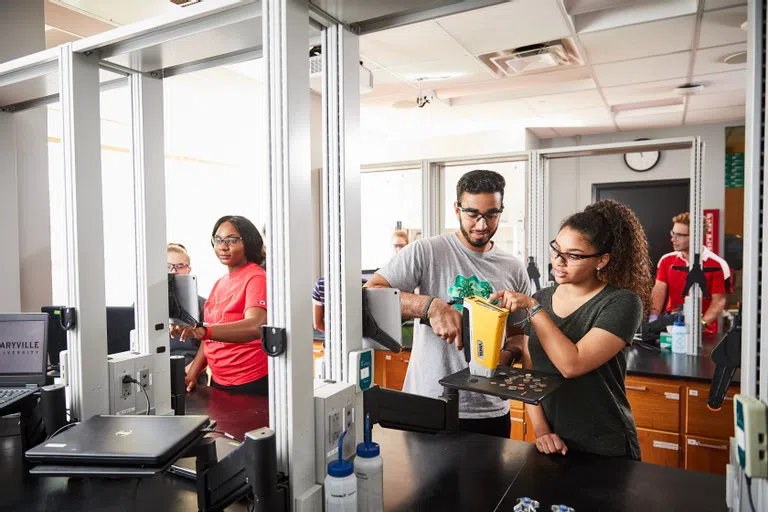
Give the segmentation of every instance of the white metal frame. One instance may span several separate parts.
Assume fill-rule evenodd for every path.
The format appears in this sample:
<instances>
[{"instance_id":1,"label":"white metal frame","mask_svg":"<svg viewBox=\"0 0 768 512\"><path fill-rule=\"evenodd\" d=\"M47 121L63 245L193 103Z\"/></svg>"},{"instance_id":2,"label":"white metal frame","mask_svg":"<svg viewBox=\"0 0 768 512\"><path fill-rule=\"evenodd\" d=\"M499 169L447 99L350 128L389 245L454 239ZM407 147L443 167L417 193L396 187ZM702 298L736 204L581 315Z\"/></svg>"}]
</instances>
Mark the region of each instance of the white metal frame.
<instances>
[{"instance_id":1,"label":"white metal frame","mask_svg":"<svg viewBox=\"0 0 768 512\"><path fill-rule=\"evenodd\" d=\"M701 252L703 233L703 212L702 207L703 177L703 163L704 145L698 136L678 138L662 139L578 146L539 150L534 150L529 190L531 195L536 197L540 204L532 203L532 222L529 240L535 244L534 255L537 261L546 262L546 250L548 227L546 223L549 217L548 212L549 196L548 192L550 179L549 161L554 159L573 158L613 154L621 154L643 150L672 150L691 149L691 181L690 202L691 224L691 246L694 253ZM688 322L687 349L688 354L697 354L701 335L701 323L697 321ZM690 291L691 313L692 318L701 318L701 290L695 285ZM693 265L693 256L688 264Z\"/></svg>"},{"instance_id":2,"label":"white metal frame","mask_svg":"<svg viewBox=\"0 0 768 512\"><path fill-rule=\"evenodd\" d=\"M361 266L360 171L357 143L360 116L359 87L359 38L341 25L332 21L322 30L324 85L322 101L324 130L323 205L325 251L324 256L326 336L326 377L340 381L348 381L352 378L347 359L349 352L362 348L362 301L360 287Z\"/></svg>"},{"instance_id":3,"label":"white metal frame","mask_svg":"<svg viewBox=\"0 0 768 512\"><path fill-rule=\"evenodd\" d=\"M94 415L108 413L108 395L105 296L103 224L100 139L99 61L97 56L73 53L71 42L59 47L59 73L63 128L62 132L63 168L65 179L65 211L58 214L66 220L67 241L66 246L67 275L69 306L75 306L77 313L77 326L69 335L69 381L71 388L71 409L74 416L85 420Z\"/></svg>"}]
</instances>

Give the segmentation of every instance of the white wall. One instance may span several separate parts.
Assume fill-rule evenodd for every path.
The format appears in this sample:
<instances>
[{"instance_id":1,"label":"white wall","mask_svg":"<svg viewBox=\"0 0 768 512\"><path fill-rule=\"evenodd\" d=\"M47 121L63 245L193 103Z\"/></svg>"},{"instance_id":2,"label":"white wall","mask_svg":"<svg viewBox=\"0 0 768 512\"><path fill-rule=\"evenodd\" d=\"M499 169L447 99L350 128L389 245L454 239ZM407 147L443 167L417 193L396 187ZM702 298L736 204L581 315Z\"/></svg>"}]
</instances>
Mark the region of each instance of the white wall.
<instances>
[{"instance_id":1,"label":"white wall","mask_svg":"<svg viewBox=\"0 0 768 512\"><path fill-rule=\"evenodd\" d=\"M625 164L622 155L610 155L550 161L549 234L555 234L561 221L570 214L582 209L592 202L592 186L597 183L607 183L690 178L690 150L685 150L663 151L659 164L651 170L643 173L632 172ZM545 139L541 141L542 148L548 148L632 141L641 138L669 138L689 136L700 136L705 144L703 207L707 209L717 209L721 211L720 248L723 244L725 196L724 188L725 156L725 128L739 123L729 123L648 130L588 136Z\"/></svg>"},{"instance_id":2,"label":"white wall","mask_svg":"<svg viewBox=\"0 0 768 512\"><path fill-rule=\"evenodd\" d=\"M526 149L526 131L523 127L503 131L483 132L459 135L436 137L422 136L409 140L389 140L376 135L363 133L361 137L361 165L425 159L440 159L465 156L516 152Z\"/></svg>"}]
</instances>

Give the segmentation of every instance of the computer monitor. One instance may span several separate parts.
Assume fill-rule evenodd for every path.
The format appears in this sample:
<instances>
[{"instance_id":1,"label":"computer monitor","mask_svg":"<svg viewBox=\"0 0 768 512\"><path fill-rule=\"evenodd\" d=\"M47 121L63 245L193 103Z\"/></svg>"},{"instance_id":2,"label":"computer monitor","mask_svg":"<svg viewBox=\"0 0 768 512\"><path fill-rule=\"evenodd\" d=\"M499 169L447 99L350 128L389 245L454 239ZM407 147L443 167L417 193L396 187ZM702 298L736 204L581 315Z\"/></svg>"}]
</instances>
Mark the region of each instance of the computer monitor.
<instances>
[{"instance_id":1,"label":"computer monitor","mask_svg":"<svg viewBox=\"0 0 768 512\"><path fill-rule=\"evenodd\" d=\"M108 354L114 354L131 350L130 339L130 332L135 329L135 313L133 307L117 307L111 306L106 308L107 338L107 342Z\"/></svg>"},{"instance_id":2,"label":"computer monitor","mask_svg":"<svg viewBox=\"0 0 768 512\"><path fill-rule=\"evenodd\" d=\"M47 365L46 360L48 323L50 318L44 313L15 313L13 314L0 314L0 386L7 387L14 386L23 387L27 385L36 385L40 387L45 385Z\"/></svg>"}]
</instances>

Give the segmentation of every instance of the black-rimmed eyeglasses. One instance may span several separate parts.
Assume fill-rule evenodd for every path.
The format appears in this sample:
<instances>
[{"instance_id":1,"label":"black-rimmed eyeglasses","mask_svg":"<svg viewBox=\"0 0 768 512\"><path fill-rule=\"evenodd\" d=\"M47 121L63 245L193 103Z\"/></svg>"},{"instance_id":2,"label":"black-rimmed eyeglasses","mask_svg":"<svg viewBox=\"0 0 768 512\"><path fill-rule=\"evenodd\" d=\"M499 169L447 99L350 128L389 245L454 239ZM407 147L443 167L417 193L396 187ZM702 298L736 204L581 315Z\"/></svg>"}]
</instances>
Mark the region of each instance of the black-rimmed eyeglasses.
<instances>
[{"instance_id":1,"label":"black-rimmed eyeglasses","mask_svg":"<svg viewBox=\"0 0 768 512\"><path fill-rule=\"evenodd\" d=\"M587 259L599 257L607 253L601 252L587 255L583 254L569 253L561 251L554 246L555 240L554 240L549 243L551 257L554 259L558 258L562 259L564 263L568 264L569 262L576 263Z\"/></svg>"},{"instance_id":2,"label":"black-rimmed eyeglasses","mask_svg":"<svg viewBox=\"0 0 768 512\"><path fill-rule=\"evenodd\" d=\"M498 209L491 209L485 213L481 213L477 210L472 208L464 208L458 205L460 212L468 219L473 222L479 222L480 219L485 219L487 223L494 223L499 220L500 217L503 212L504 208Z\"/></svg>"}]
</instances>

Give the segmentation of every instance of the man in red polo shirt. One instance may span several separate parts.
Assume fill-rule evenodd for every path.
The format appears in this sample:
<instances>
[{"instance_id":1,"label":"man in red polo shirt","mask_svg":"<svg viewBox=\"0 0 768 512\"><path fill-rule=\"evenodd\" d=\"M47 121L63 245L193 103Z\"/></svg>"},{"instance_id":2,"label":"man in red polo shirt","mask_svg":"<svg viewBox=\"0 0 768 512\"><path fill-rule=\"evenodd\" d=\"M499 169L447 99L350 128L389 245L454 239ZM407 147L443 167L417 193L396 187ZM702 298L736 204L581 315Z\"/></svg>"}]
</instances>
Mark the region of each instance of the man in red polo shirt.
<instances>
[{"instance_id":1,"label":"man in red polo shirt","mask_svg":"<svg viewBox=\"0 0 768 512\"><path fill-rule=\"evenodd\" d=\"M673 218L673 227L670 233L674 251L665 255L659 260L655 286L652 295L652 307L650 312L649 321L653 321L660 316L681 311L685 299L682 295L688 273L671 268L677 266L689 267L690 257L690 215L686 212ZM726 262L704 246L701 251L701 264L703 268L714 268L718 271L705 272L708 291L711 295L711 299L702 298L702 322L706 332L717 332L717 319L726 306L726 284L730 279L730 268ZM707 230L706 219L704 229Z\"/></svg>"}]
</instances>

